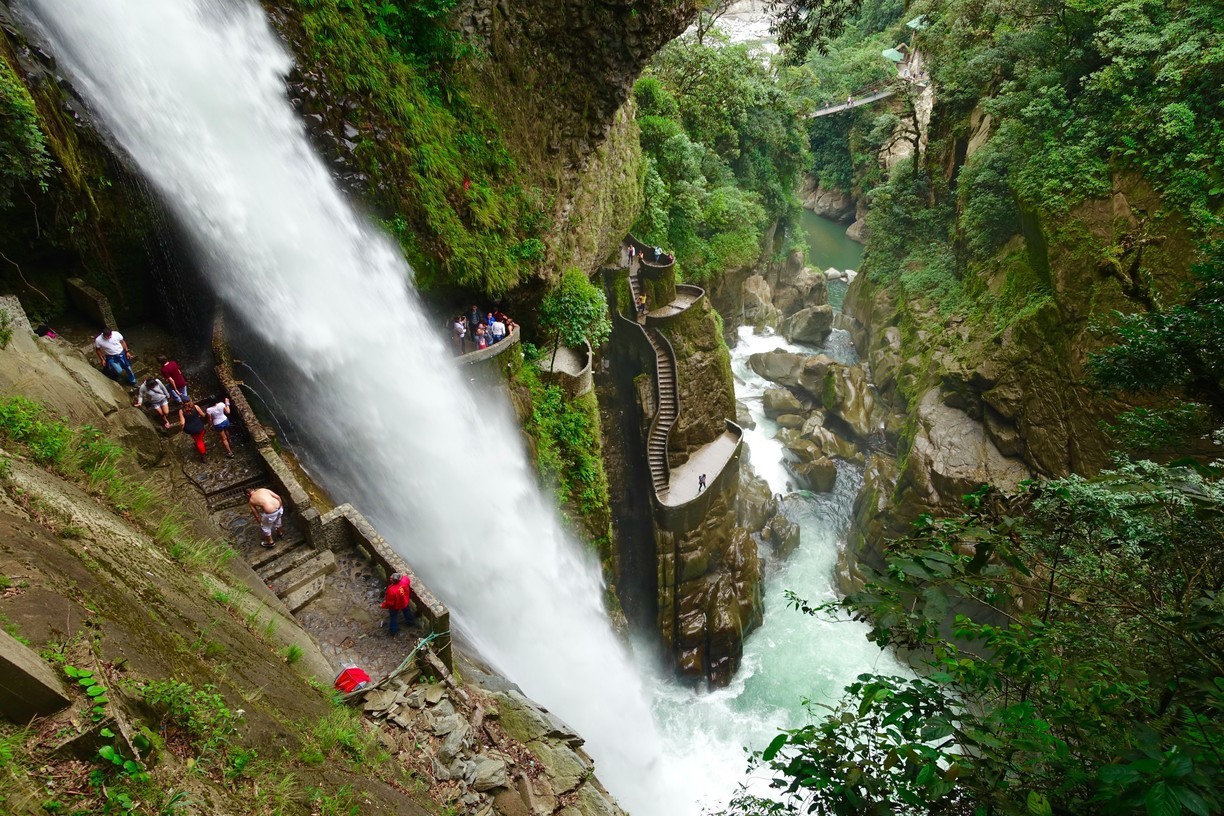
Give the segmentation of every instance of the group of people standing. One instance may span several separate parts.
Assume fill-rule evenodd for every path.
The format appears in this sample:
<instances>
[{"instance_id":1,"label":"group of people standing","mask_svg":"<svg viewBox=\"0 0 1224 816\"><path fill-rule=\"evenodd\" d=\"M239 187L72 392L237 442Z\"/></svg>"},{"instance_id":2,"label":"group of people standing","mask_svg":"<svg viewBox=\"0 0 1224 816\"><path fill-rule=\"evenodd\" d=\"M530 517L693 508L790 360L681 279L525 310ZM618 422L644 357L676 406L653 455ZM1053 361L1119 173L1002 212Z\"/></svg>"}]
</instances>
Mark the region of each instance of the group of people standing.
<instances>
[{"instance_id":1,"label":"group of people standing","mask_svg":"<svg viewBox=\"0 0 1224 816\"><path fill-rule=\"evenodd\" d=\"M449 328L452 348L456 355L461 355L471 350L480 350L499 342L511 334L516 324L499 309L485 312L473 304L467 314L459 313L451 319Z\"/></svg>"},{"instance_id":2,"label":"group of people standing","mask_svg":"<svg viewBox=\"0 0 1224 816\"><path fill-rule=\"evenodd\" d=\"M160 355L157 359L161 377L147 377L139 386L135 394L134 407L142 407L147 402L154 416L161 420L163 429L171 429L172 403L177 414L178 426L192 438L201 461L206 461L207 447L204 434L211 428L218 433L226 456L233 459L233 452L228 430L230 426L230 399L224 398L203 408L190 398L186 379L177 361ZM133 355L123 335L109 327L105 327L94 339L95 352L104 371L117 378L125 378L129 385L136 386L138 381L132 366Z\"/></svg>"}]
</instances>

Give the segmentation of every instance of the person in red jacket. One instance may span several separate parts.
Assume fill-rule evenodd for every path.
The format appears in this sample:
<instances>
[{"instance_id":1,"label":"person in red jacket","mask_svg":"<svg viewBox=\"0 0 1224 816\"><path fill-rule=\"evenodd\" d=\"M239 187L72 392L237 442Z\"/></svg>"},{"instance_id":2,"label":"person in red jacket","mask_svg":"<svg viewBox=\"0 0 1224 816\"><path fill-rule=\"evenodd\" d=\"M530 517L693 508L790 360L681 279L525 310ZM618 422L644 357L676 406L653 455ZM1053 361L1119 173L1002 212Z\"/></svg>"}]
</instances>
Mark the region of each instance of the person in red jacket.
<instances>
[{"instance_id":1,"label":"person in red jacket","mask_svg":"<svg viewBox=\"0 0 1224 816\"><path fill-rule=\"evenodd\" d=\"M398 615L402 612L404 619L408 626L415 626L416 621L410 607L411 587L410 575L399 573L393 573L390 577L384 600L380 606L389 611L389 635L396 636L398 629Z\"/></svg>"}]
</instances>

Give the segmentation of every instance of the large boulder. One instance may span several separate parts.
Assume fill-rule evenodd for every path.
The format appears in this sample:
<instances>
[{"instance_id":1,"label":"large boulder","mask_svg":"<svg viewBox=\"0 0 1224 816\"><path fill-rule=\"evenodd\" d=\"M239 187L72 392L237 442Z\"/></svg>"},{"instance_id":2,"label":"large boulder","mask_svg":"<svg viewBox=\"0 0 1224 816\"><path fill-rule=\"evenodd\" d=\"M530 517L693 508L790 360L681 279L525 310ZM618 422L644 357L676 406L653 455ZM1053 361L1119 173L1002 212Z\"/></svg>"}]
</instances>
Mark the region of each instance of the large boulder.
<instances>
[{"instance_id":1,"label":"large boulder","mask_svg":"<svg viewBox=\"0 0 1224 816\"><path fill-rule=\"evenodd\" d=\"M785 448L787 459L810 462L821 457L824 453L819 445L801 434L797 429L783 428L776 433L775 440Z\"/></svg>"},{"instance_id":2,"label":"large boulder","mask_svg":"<svg viewBox=\"0 0 1224 816\"><path fill-rule=\"evenodd\" d=\"M806 358L802 355L784 351L770 351L751 354L748 359L749 368L762 377L778 384L790 387L798 386L800 382L800 375Z\"/></svg>"},{"instance_id":3,"label":"large boulder","mask_svg":"<svg viewBox=\"0 0 1224 816\"><path fill-rule=\"evenodd\" d=\"M1016 490L1021 481L1032 477L1032 473L1021 461L1006 456L1000 452L983 425L961 410L945 404L938 388L932 388L925 393L919 403L917 416L918 426L905 474L921 492L929 505L951 505L983 484L989 484L1003 490Z\"/></svg>"},{"instance_id":4,"label":"large boulder","mask_svg":"<svg viewBox=\"0 0 1224 816\"><path fill-rule=\"evenodd\" d=\"M770 388L765 391L763 400L765 416L773 419L784 414L802 414L804 409L798 398L790 390L783 388Z\"/></svg>"},{"instance_id":5,"label":"large boulder","mask_svg":"<svg viewBox=\"0 0 1224 816\"><path fill-rule=\"evenodd\" d=\"M805 308L828 305L828 294L827 283L823 274L806 267L795 269L788 267L779 272L777 284L773 287L773 303L785 318Z\"/></svg>"},{"instance_id":6,"label":"large boulder","mask_svg":"<svg viewBox=\"0 0 1224 816\"><path fill-rule=\"evenodd\" d=\"M869 234L869 229L865 218L859 218L853 222L849 228L847 228L846 233L847 238L862 244L866 244Z\"/></svg>"},{"instance_id":7,"label":"large boulder","mask_svg":"<svg viewBox=\"0 0 1224 816\"><path fill-rule=\"evenodd\" d=\"M742 308L743 322L751 325L758 329L766 327L777 327L781 316L773 301L773 293L767 281L761 275L757 274L746 279L742 285Z\"/></svg>"},{"instance_id":8,"label":"large boulder","mask_svg":"<svg viewBox=\"0 0 1224 816\"><path fill-rule=\"evenodd\" d=\"M829 368L834 362L831 358L823 354L805 356L798 374L796 385L819 401L823 400L823 390L825 378Z\"/></svg>"},{"instance_id":9,"label":"large boulder","mask_svg":"<svg viewBox=\"0 0 1224 816\"><path fill-rule=\"evenodd\" d=\"M822 217L837 221L849 221L853 216L857 207L854 200L847 192L821 187L816 176L807 175L799 194L803 207Z\"/></svg>"},{"instance_id":10,"label":"large boulder","mask_svg":"<svg viewBox=\"0 0 1224 816\"><path fill-rule=\"evenodd\" d=\"M874 390L864 369L860 366L844 366L832 363L827 369L822 390L822 401L826 411L840 420L843 425L861 441L867 440L880 426L876 413Z\"/></svg>"},{"instance_id":11,"label":"large boulder","mask_svg":"<svg viewBox=\"0 0 1224 816\"><path fill-rule=\"evenodd\" d=\"M795 478L800 487L815 492L828 492L832 490L835 484L837 475L836 465L826 457L821 457L811 462L788 462L786 466L788 470Z\"/></svg>"},{"instance_id":12,"label":"large boulder","mask_svg":"<svg viewBox=\"0 0 1224 816\"><path fill-rule=\"evenodd\" d=\"M812 306L801 309L783 321L782 328L783 333L788 341L819 345L825 341L832 329L834 318L834 314L831 306L825 304L818 306Z\"/></svg>"}]
</instances>

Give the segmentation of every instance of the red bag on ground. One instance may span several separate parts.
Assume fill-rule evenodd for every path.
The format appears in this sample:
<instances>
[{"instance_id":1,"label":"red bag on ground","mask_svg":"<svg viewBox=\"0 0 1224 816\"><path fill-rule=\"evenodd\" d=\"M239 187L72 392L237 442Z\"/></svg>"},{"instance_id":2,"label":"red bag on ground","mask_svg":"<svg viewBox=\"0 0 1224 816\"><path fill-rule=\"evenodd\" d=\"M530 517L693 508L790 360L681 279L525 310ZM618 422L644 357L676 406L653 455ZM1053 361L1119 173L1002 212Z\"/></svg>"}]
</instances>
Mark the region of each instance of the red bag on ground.
<instances>
[{"instance_id":1,"label":"red bag on ground","mask_svg":"<svg viewBox=\"0 0 1224 816\"><path fill-rule=\"evenodd\" d=\"M333 686L339 691L346 694L365 688L370 682L371 678L365 671L358 667L352 666L341 671L337 676Z\"/></svg>"}]
</instances>

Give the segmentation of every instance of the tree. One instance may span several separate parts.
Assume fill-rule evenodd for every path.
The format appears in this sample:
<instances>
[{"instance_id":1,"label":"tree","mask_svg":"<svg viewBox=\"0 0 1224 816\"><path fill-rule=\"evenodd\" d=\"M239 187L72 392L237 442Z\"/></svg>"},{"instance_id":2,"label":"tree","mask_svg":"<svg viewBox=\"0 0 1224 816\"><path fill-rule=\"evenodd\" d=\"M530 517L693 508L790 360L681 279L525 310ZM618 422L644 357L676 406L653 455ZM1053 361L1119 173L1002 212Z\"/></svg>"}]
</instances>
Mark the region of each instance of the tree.
<instances>
[{"instance_id":1,"label":"tree","mask_svg":"<svg viewBox=\"0 0 1224 816\"><path fill-rule=\"evenodd\" d=\"M1090 356L1090 362L1094 373L1102 385L1127 392L1156 393L1173 390L1206 407L1217 428L1224 424L1224 328L1224 244L1217 244L1210 248L1204 261L1195 266L1193 287L1181 302L1166 307L1155 293L1142 265L1142 240L1134 242L1118 261L1107 263L1107 270L1119 279L1125 292L1140 305L1142 311L1127 315L1115 313L1117 324L1110 330L1116 344Z\"/></svg>"},{"instance_id":2,"label":"tree","mask_svg":"<svg viewBox=\"0 0 1224 816\"><path fill-rule=\"evenodd\" d=\"M921 519L912 535L888 545L885 567L847 599L813 607L792 595L792 604L810 614L848 616L870 622L872 640L922 657L929 671L921 678L863 675L829 716L779 735L756 759L772 771L783 802L773 805L745 795L734 802L733 813L908 814L1211 814L1224 807L1224 610L1223 485L1188 470L1136 462L1092 480L1072 476L1005 495L984 490L967 497L970 513L951 520Z\"/></svg>"},{"instance_id":3,"label":"tree","mask_svg":"<svg viewBox=\"0 0 1224 816\"><path fill-rule=\"evenodd\" d=\"M558 285L547 293L540 304L539 317L540 326L553 340L553 364L560 346L563 342L568 346L580 346L585 341L596 347L604 343L612 330L604 293L597 287L577 268L571 268L564 271Z\"/></svg>"},{"instance_id":4,"label":"tree","mask_svg":"<svg viewBox=\"0 0 1224 816\"><path fill-rule=\"evenodd\" d=\"M770 27L779 44L785 48L787 62L800 65L813 49L822 54L826 53L829 41L839 36L860 8L863 0L770 0L770 11L775 15Z\"/></svg>"},{"instance_id":5,"label":"tree","mask_svg":"<svg viewBox=\"0 0 1224 816\"><path fill-rule=\"evenodd\" d=\"M700 45L705 45L705 38L714 28L718 20L728 12L735 0L709 0L701 10L697 20L694 24L696 41Z\"/></svg>"}]
</instances>

